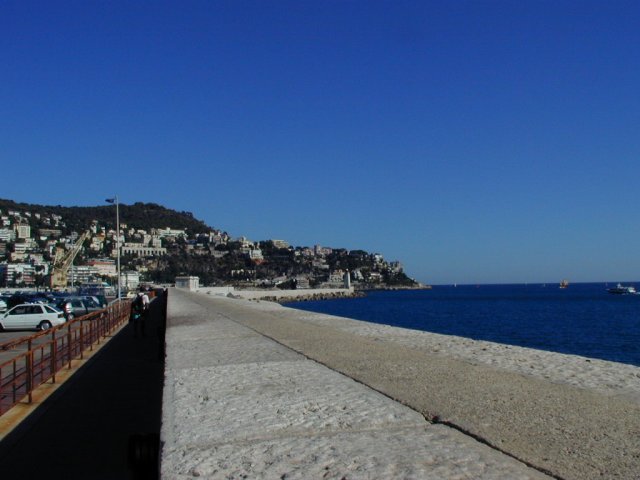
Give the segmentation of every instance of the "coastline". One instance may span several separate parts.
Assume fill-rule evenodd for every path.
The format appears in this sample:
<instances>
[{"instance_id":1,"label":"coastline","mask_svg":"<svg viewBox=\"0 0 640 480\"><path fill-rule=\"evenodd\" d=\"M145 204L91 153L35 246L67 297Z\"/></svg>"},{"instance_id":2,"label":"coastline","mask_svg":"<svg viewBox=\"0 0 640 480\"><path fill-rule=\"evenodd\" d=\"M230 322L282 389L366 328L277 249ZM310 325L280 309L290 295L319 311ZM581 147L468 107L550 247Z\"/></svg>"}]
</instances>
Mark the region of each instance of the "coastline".
<instances>
[{"instance_id":1,"label":"coastline","mask_svg":"<svg viewBox=\"0 0 640 480\"><path fill-rule=\"evenodd\" d=\"M636 478L640 468L635 457L640 448L640 441L634 433L640 428L640 368L612 362L429 333L297 310L273 303L242 299L220 298L223 304L253 311L254 315L244 315L240 323L397 400L421 413L430 421L452 426L526 463L563 478Z\"/></svg>"},{"instance_id":2,"label":"coastline","mask_svg":"<svg viewBox=\"0 0 640 480\"><path fill-rule=\"evenodd\" d=\"M232 287L200 287L195 291L202 294L257 301L267 301L282 304L296 302L339 299L346 298L360 298L366 296L368 291L390 291L413 290L430 290L432 286L419 284L419 286L382 286L378 288L372 288L369 286L366 288L358 288L354 287L346 288L323 288L291 290L269 289L243 289Z\"/></svg>"},{"instance_id":3,"label":"coastline","mask_svg":"<svg viewBox=\"0 0 640 480\"><path fill-rule=\"evenodd\" d=\"M354 298L363 296L363 293L352 288L314 289L286 290L273 289L263 290L236 289L232 287L201 287L196 291L200 294L246 300L271 302L283 304L291 302L317 300L326 300L342 298Z\"/></svg>"}]
</instances>

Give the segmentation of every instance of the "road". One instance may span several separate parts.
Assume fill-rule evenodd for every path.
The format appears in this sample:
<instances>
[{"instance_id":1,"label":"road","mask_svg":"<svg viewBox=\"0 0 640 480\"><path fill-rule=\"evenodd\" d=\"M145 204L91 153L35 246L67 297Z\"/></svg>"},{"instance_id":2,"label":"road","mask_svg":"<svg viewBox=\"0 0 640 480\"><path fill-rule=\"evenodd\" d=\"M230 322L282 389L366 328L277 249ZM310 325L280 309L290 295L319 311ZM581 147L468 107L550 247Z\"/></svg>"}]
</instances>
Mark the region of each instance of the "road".
<instances>
[{"instance_id":1,"label":"road","mask_svg":"<svg viewBox=\"0 0 640 480\"><path fill-rule=\"evenodd\" d=\"M33 330L23 330L19 331L4 331L0 332L0 345L5 343L23 338L27 338L34 335L39 332ZM0 365L13 358L19 353L27 350L26 343L15 348L5 349L0 348ZM45 342L50 340L50 335L43 335L37 339L34 343L35 346L39 343Z\"/></svg>"},{"instance_id":2,"label":"road","mask_svg":"<svg viewBox=\"0 0 640 480\"><path fill-rule=\"evenodd\" d=\"M16 339L23 337L27 337L37 333L35 330L23 330L19 331L0 331L0 344Z\"/></svg>"}]
</instances>

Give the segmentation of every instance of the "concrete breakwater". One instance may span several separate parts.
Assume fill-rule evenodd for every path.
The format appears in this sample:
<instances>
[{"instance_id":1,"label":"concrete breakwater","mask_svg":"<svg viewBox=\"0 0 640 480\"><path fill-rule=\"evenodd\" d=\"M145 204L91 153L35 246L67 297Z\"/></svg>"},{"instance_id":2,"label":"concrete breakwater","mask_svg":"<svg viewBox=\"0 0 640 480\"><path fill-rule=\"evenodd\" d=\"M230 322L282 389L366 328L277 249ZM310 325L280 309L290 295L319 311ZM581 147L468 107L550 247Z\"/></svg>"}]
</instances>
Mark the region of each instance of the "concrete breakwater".
<instances>
[{"instance_id":1,"label":"concrete breakwater","mask_svg":"<svg viewBox=\"0 0 640 480\"><path fill-rule=\"evenodd\" d=\"M352 288L335 288L288 290L280 290L276 289L264 290L252 290L236 289L232 287L203 287L198 290L199 293L216 296L224 296L237 299L269 301L283 304L289 302L319 300L328 300L332 299L361 297L366 294L361 291L357 291Z\"/></svg>"},{"instance_id":2,"label":"concrete breakwater","mask_svg":"<svg viewBox=\"0 0 640 480\"><path fill-rule=\"evenodd\" d=\"M346 298L354 298L366 296L366 293L361 291L344 291L346 292L316 293L307 293L309 294L302 293L294 297L285 297L275 296L271 297L269 296L261 298L260 300L276 302L282 304L293 302L302 302L311 301L328 300Z\"/></svg>"},{"instance_id":3,"label":"concrete breakwater","mask_svg":"<svg viewBox=\"0 0 640 480\"><path fill-rule=\"evenodd\" d=\"M172 291L170 295L163 431L163 474L168 478L242 476L279 479L282 474L294 478L414 478L544 478L543 471L563 479L640 478L640 369L627 365L415 331L291 309L274 303Z\"/></svg>"}]
</instances>

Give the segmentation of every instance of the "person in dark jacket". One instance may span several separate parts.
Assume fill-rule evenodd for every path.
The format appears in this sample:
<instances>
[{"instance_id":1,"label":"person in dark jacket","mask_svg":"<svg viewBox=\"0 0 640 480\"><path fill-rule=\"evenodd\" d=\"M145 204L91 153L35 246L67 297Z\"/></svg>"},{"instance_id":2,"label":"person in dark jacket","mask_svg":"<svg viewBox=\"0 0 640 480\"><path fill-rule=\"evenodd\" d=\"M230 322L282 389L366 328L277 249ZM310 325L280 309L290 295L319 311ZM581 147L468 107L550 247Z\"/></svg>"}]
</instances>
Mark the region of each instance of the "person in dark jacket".
<instances>
[{"instance_id":1,"label":"person in dark jacket","mask_svg":"<svg viewBox=\"0 0 640 480\"><path fill-rule=\"evenodd\" d=\"M149 302L148 297L145 303L143 292L140 292L136 297L131 304L130 322L133 322L134 332L134 337L138 337L138 332L143 338L145 335L145 325Z\"/></svg>"}]
</instances>

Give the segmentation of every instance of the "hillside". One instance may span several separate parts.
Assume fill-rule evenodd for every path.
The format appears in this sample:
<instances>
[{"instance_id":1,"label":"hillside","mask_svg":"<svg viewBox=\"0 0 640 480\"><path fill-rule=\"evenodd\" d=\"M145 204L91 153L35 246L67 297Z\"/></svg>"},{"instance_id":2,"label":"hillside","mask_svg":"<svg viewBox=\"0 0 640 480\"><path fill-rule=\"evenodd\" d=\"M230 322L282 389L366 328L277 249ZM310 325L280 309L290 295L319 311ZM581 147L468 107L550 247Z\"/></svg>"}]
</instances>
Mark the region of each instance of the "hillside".
<instances>
[{"instance_id":1,"label":"hillside","mask_svg":"<svg viewBox=\"0 0 640 480\"><path fill-rule=\"evenodd\" d=\"M178 212L157 204L137 202L132 205L119 204L120 223L138 229L149 230L153 228L160 228L185 229L189 235L213 230L203 222L194 218L192 212ZM90 207L78 207L46 206L15 202L10 200L0 199L0 210L4 211L13 210L23 213L24 212L39 213L45 215L55 214L61 216L64 220L63 234L67 234L73 231L84 232L94 219L110 228L115 229L116 218L114 205L109 205ZM37 223L34 219L31 223Z\"/></svg>"},{"instance_id":2,"label":"hillside","mask_svg":"<svg viewBox=\"0 0 640 480\"><path fill-rule=\"evenodd\" d=\"M314 286L341 284L344 273L348 271L356 288L381 288L395 286L415 287L417 283L406 276L398 262L386 262L381 255L359 250L348 250L341 248L292 247L272 240L251 241L241 238L234 240L225 232L216 230L197 219L189 212L178 212L157 204L137 202L132 205L120 204L120 219L124 244L121 261L123 270L138 272L145 281L170 283L179 275L197 275L204 285L298 286L303 285ZM84 207L43 206L0 199L0 209L9 222L15 222L9 228L28 223L31 227L34 247L26 247L24 239L9 241L4 246L0 258L5 257L12 263L21 263L19 270L6 268L6 278L0 280L7 287L17 277L28 283L38 277L28 270L38 268L42 272L49 271L49 266L41 262L52 262L52 240L59 245L73 243L69 239L93 226L94 235L87 239L76 259L76 265L85 265L98 258L115 258L115 205ZM153 238L159 253L136 253L132 246L147 248ZM151 235L156 229L168 229L185 232L174 236Z\"/></svg>"}]
</instances>

